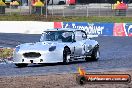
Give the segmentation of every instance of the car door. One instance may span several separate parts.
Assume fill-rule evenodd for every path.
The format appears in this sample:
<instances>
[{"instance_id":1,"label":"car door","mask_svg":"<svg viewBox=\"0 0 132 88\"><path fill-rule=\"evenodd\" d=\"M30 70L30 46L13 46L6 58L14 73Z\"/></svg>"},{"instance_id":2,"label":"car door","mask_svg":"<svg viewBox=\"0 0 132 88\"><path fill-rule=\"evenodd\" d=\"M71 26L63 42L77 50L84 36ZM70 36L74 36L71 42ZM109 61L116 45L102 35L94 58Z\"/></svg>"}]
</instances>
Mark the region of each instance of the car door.
<instances>
[{"instance_id":1,"label":"car door","mask_svg":"<svg viewBox=\"0 0 132 88\"><path fill-rule=\"evenodd\" d=\"M80 31L76 31L74 32L75 34L75 40L76 42L74 44L74 54L77 56L82 56L83 55L85 51L84 52L85 48L85 44L86 40L85 42L86 36L85 32L78 30Z\"/></svg>"}]
</instances>

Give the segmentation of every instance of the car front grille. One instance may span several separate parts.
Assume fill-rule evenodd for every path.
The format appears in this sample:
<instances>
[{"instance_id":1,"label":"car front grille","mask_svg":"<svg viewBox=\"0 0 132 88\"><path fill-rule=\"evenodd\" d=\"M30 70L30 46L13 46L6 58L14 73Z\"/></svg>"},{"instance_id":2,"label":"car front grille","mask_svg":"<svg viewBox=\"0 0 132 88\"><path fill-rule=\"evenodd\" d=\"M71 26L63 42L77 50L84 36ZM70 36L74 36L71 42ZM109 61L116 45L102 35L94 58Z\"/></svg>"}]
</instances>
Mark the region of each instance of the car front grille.
<instances>
[{"instance_id":1,"label":"car front grille","mask_svg":"<svg viewBox=\"0 0 132 88\"><path fill-rule=\"evenodd\" d=\"M27 52L29 53L25 53L22 55L26 58L38 58L42 55L40 53L34 52Z\"/></svg>"}]
</instances>

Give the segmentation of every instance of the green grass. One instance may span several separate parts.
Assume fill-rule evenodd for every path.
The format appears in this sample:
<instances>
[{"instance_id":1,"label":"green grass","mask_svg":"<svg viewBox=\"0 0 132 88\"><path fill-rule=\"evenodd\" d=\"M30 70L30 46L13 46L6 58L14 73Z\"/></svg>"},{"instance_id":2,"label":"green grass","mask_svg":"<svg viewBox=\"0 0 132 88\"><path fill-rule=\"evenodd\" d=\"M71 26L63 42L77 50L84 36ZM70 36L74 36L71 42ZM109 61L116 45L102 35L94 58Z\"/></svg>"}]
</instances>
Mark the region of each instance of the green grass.
<instances>
[{"instance_id":1,"label":"green grass","mask_svg":"<svg viewBox=\"0 0 132 88\"><path fill-rule=\"evenodd\" d=\"M59 16L55 16L51 17L53 16L48 16L47 18L43 15L22 15L15 14L11 15L0 15L0 21L39 21L54 22L69 22L67 21L74 22L115 22L119 23L124 22L132 22L132 17L94 17L96 16L92 17L86 17L82 16L84 17L79 16L81 17L75 16L71 16L65 17Z\"/></svg>"}]
</instances>

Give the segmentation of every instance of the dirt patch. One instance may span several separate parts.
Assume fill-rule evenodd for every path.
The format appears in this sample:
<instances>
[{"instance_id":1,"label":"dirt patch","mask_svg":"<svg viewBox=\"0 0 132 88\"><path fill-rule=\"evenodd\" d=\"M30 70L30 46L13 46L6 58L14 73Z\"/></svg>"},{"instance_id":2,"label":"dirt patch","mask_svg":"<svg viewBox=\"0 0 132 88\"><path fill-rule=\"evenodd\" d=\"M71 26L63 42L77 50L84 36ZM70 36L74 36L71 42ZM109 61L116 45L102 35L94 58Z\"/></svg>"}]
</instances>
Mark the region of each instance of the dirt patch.
<instances>
[{"instance_id":1,"label":"dirt patch","mask_svg":"<svg viewBox=\"0 0 132 88\"><path fill-rule=\"evenodd\" d=\"M77 84L76 81L76 74L54 74L56 75L51 75L35 76L29 76L13 77L0 77L0 88L112 88L110 87L115 88L132 88L132 83L126 84L86 84L82 86ZM132 71L127 71L125 72L103 72L105 73L118 74L116 73L121 74L130 74L132 77Z\"/></svg>"}]
</instances>

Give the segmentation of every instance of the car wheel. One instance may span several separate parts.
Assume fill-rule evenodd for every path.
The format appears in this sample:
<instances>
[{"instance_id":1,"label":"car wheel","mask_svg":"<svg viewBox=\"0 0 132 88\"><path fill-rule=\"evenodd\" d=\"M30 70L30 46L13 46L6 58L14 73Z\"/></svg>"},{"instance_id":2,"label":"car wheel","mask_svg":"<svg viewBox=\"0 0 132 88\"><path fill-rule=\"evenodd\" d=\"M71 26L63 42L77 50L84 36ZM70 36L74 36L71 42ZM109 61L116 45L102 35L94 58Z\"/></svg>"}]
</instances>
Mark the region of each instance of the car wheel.
<instances>
[{"instance_id":1,"label":"car wheel","mask_svg":"<svg viewBox=\"0 0 132 88\"><path fill-rule=\"evenodd\" d=\"M65 48L63 52L63 62L64 64L68 64L69 60L68 60L70 52L68 48Z\"/></svg>"},{"instance_id":2,"label":"car wheel","mask_svg":"<svg viewBox=\"0 0 132 88\"><path fill-rule=\"evenodd\" d=\"M93 50L91 57L87 57L84 59L88 62L89 61L96 61L100 58L100 54L99 49L97 50Z\"/></svg>"},{"instance_id":3,"label":"car wheel","mask_svg":"<svg viewBox=\"0 0 132 88\"><path fill-rule=\"evenodd\" d=\"M91 57L91 58L93 61L97 61L100 57L100 54L99 49L96 51L94 51Z\"/></svg>"},{"instance_id":4,"label":"car wheel","mask_svg":"<svg viewBox=\"0 0 132 88\"><path fill-rule=\"evenodd\" d=\"M14 64L18 67L27 67L28 64Z\"/></svg>"}]
</instances>

